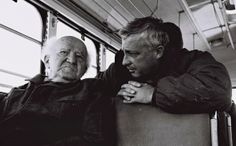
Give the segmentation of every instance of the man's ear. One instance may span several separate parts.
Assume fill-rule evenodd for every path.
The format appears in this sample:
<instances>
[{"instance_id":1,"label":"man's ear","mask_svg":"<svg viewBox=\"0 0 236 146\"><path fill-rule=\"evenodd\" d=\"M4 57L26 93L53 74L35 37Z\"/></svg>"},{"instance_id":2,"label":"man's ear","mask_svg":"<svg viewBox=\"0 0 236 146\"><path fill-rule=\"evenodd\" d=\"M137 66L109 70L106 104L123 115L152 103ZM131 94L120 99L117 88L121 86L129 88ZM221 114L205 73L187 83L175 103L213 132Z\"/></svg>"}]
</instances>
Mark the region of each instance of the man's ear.
<instances>
[{"instance_id":1,"label":"man's ear","mask_svg":"<svg viewBox=\"0 0 236 146\"><path fill-rule=\"evenodd\" d=\"M160 46L154 50L155 52L154 51L156 59L158 59L162 57L164 52L164 46Z\"/></svg>"},{"instance_id":2,"label":"man's ear","mask_svg":"<svg viewBox=\"0 0 236 146\"><path fill-rule=\"evenodd\" d=\"M44 58L44 64L46 69L49 69L50 68L49 63L49 57L50 59L49 55L45 55Z\"/></svg>"}]
</instances>

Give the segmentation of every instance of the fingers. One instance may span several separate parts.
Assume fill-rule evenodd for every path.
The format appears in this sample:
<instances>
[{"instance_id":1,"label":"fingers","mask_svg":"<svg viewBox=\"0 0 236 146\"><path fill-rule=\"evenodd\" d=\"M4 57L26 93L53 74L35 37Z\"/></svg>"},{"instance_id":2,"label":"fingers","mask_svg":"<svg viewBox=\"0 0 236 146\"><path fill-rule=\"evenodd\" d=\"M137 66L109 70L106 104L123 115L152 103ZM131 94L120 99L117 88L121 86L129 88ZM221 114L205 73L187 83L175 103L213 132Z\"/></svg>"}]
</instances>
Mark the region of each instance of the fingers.
<instances>
[{"instance_id":1,"label":"fingers","mask_svg":"<svg viewBox=\"0 0 236 146\"><path fill-rule=\"evenodd\" d=\"M129 81L128 84L123 84L121 87L120 92L119 90L118 95L123 97L124 98L123 102L126 103L132 103L136 102L137 99L135 99L136 94L138 90L138 88L142 87L142 84L138 82L134 81Z\"/></svg>"},{"instance_id":2,"label":"fingers","mask_svg":"<svg viewBox=\"0 0 236 146\"><path fill-rule=\"evenodd\" d=\"M124 104L125 102L129 103L127 102L131 101L132 98L127 96L123 96L124 99L123 100Z\"/></svg>"},{"instance_id":3,"label":"fingers","mask_svg":"<svg viewBox=\"0 0 236 146\"><path fill-rule=\"evenodd\" d=\"M125 103L130 103L127 101L131 101L132 98L134 98L136 91L135 91L131 89L126 87L128 85L123 85L124 87L120 89L120 90L117 95L120 96L122 96L124 100L122 101Z\"/></svg>"},{"instance_id":4,"label":"fingers","mask_svg":"<svg viewBox=\"0 0 236 146\"><path fill-rule=\"evenodd\" d=\"M121 90L124 90L130 94L135 94L136 92L135 87L131 86L133 85L128 84L124 84L121 86Z\"/></svg>"},{"instance_id":5,"label":"fingers","mask_svg":"<svg viewBox=\"0 0 236 146\"><path fill-rule=\"evenodd\" d=\"M130 102L133 97L134 99L134 94L131 94L127 92L123 89L122 89L118 92L118 96L122 96L123 98L123 102L126 103L130 103L129 100Z\"/></svg>"},{"instance_id":6,"label":"fingers","mask_svg":"<svg viewBox=\"0 0 236 146\"><path fill-rule=\"evenodd\" d=\"M125 91L131 94L135 94L137 90L137 88L138 88L142 87L142 83L141 83L134 81L129 81L128 84L123 84L121 87L121 88L127 90Z\"/></svg>"},{"instance_id":7,"label":"fingers","mask_svg":"<svg viewBox=\"0 0 236 146\"><path fill-rule=\"evenodd\" d=\"M137 98L133 97L134 98L124 97L123 103L136 103L137 102ZM128 99L128 100L127 101L127 99Z\"/></svg>"},{"instance_id":8,"label":"fingers","mask_svg":"<svg viewBox=\"0 0 236 146\"><path fill-rule=\"evenodd\" d=\"M138 88L142 86L142 84L138 82L134 81L128 81L128 85L129 84L133 86Z\"/></svg>"},{"instance_id":9,"label":"fingers","mask_svg":"<svg viewBox=\"0 0 236 146\"><path fill-rule=\"evenodd\" d=\"M124 99L123 102L124 103L132 103L131 97L130 100L128 100Z\"/></svg>"},{"instance_id":10,"label":"fingers","mask_svg":"<svg viewBox=\"0 0 236 146\"><path fill-rule=\"evenodd\" d=\"M126 91L128 90L124 88L125 89L121 89L118 93L117 95L122 96L127 96L131 98L132 97L135 95L135 92L132 92L131 94L130 90Z\"/></svg>"}]
</instances>

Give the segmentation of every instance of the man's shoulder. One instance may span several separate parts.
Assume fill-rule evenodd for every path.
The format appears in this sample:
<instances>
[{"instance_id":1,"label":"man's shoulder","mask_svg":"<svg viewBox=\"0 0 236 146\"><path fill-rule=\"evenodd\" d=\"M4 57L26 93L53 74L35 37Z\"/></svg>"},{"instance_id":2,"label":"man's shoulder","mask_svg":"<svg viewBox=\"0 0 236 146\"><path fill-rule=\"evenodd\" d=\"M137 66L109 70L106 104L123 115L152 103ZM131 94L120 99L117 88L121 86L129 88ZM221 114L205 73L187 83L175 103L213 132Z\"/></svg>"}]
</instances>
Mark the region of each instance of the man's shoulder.
<instances>
[{"instance_id":1,"label":"man's shoulder","mask_svg":"<svg viewBox=\"0 0 236 146\"><path fill-rule=\"evenodd\" d=\"M184 48L182 49L179 51L178 50L178 54L179 58L185 59L190 61L194 61L199 59L202 60L206 60L204 61L208 60L215 61L215 59L210 53L206 51L196 50L188 50Z\"/></svg>"},{"instance_id":2,"label":"man's shoulder","mask_svg":"<svg viewBox=\"0 0 236 146\"><path fill-rule=\"evenodd\" d=\"M189 50L185 48L183 48L178 51L180 54L187 54L185 55L189 54L196 55L201 55L206 54L211 55L209 52L195 49L193 50Z\"/></svg>"},{"instance_id":3,"label":"man's shoulder","mask_svg":"<svg viewBox=\"0 0 236 146\"><path fill-rule=\"evenodd\" d=\"M184 73L188 70L190 69L197 70L203 67L204 66L212 65L213 64L218 66L220 63L216 61L216 60L210 53L206 51L194 50L189 50L182 48L184 49L180 49L174 57L173 67L177 72Z\"/></svg>"},{"instance_id":4,"label":"man's shoulder","mask_svg":"<svg viewBox=\"0 0 236 146\"><path fill-rule=\"evenodd\" d=\"M25 80L28 81L38 84L43 83L46 76L41 74L38 74L33 77Z\"/></svg>"},{"instance_id":5,"label":"man's shoulder","mask_svg":"<svg viewBox=\"0 0 236 146\"><path fill-rule=\"evenodd\" d=\"M225 66L214 58L214 57L210 52L197 50L192 50L190 51L186 49L183 49L182 53L181 53L178 55L179 61L178 63L181 64L186 67L188 67L184 69L188 69L190 68L194 70L199 70L199 69L204 67L205 68L212 69L213 66L223 70L225 70Z\"/></svg>"}]
</instances>

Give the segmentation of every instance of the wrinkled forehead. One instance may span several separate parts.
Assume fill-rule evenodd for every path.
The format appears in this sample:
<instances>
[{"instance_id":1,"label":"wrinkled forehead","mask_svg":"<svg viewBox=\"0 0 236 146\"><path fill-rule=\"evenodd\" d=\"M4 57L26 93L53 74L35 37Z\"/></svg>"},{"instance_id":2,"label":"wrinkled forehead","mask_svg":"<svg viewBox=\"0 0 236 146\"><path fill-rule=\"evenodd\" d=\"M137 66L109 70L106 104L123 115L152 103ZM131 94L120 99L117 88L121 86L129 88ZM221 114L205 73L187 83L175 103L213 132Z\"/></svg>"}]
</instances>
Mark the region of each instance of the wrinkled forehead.
<instances>
[{"instance_id":1,"label":"wrinkled forehead","mask_svg":"<svg viewBox=\"0 0 236 146\"><path fill-rule=\"evenodd\" d=\"M86 53L87 51L86 52L86 47L84 43L80 40L75 38L68 37L66 38L62 38L58 39L55 43L55 48L58 50L62 49L67 50L71 50L75 51L82 52Z\"/></svg>"}]
</instances>

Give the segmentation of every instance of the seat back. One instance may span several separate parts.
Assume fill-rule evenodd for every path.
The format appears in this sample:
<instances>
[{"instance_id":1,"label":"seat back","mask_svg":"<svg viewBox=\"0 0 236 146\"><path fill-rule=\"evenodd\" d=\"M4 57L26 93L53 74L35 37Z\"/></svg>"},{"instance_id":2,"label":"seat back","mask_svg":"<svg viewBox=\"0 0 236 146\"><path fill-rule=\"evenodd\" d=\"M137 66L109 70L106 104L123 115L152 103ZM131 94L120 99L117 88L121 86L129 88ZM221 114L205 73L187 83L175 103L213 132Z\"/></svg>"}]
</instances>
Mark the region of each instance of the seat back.
<instances>
[{"instance_id":1,"label":"seat back","mask_svg":"<svg viewBox=\"0 0 236 146\"><path fill-rule=\"evenodd\" d=\"M210 120L208 114L173 114L167 113L154 106L141 104L124 104L121 100L117 100L116 104L117 112L117 116L118 146L211 146L211 141Z\"/></svg>"}]
</instances>

